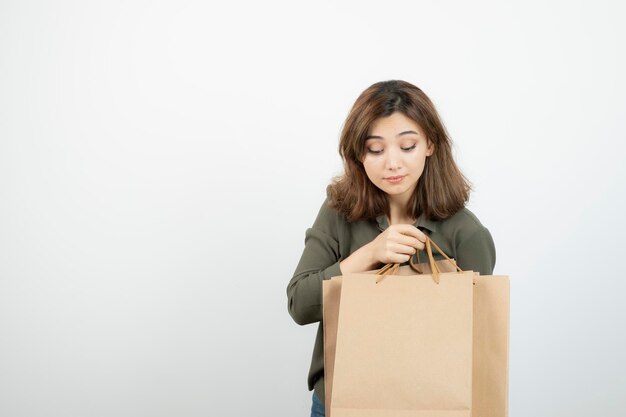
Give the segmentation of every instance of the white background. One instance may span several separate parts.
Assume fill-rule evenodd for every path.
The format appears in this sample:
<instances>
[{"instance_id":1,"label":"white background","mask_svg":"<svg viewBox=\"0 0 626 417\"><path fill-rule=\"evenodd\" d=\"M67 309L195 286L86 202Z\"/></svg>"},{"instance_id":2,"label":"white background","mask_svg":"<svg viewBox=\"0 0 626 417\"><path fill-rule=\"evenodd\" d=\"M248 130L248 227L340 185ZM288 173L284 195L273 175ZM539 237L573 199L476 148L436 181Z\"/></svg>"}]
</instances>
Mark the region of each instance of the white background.
<instances>
[{"instance_id":1,"label":"white background","mask_svg":"<svg viewBox=\"0 0 626 417\"><path fill-rule=\"evenodd\" d=\"M497 249L496 273L511 276L510 416L623 416L626 405L624 234L626 75L624 7L619 1L427 2L233 2L228 4L182 1L3 1L0 5L0 416L308 416L312 396L305 384L317 325L299 326L288 316L285 290L304 247L304 231L313 223L331 177L343 170L337 149L341 125L358 94L377 80L404 79L422 88L434 101L452 137L457 162L475 186L469 207L492 233Z\"/></svg>"}]
</instances>

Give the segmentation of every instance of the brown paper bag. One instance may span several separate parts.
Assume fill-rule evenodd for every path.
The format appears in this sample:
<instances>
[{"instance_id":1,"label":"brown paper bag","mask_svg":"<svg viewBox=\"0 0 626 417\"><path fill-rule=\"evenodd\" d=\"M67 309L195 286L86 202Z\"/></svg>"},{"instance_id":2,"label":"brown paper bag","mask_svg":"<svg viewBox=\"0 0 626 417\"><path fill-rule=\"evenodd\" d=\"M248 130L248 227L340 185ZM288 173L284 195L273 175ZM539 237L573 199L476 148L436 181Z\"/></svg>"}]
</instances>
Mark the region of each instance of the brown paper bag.
<instances>
[{"instance_id":1,"label":"brown paper bag","mask_svg":"<svg viewBox=\"0 0 626 417\"><path fill-rule=\"evenodd\" d=\"M323 329L324 351L324 375L325 397L325 416L330 417L330 410L332 386L334 370L336 340L337 334L337 326L341 289L342 277L339 276L323 281Z\"/></svg>"},{"instance_id":2,"label":"brown paper bag","mask_svg":"<svg viewBox=\"0 0 626 417\"><path fill-rule=\"evenodd\" d=\"M395 275L393 266L392 272L384 277L370 274L348 274L343 276L338 320L334 370L330 409L332 417L357 416L411 416L470 417L472 396L472 325L473 272L438 273L410 276Z\"/></svg>"},{"instance_id":3,"label":"brown paper bag","mask_svg":"<svg viewBox=\"0 0 626 417\"><path fill-rule=\"evenodd\" d=\"M480 276L474 272L473 287L474 301L473 305L472 378L472 415L480 417L499 417L508 416L508 368L509 336L509 278L505 276ZM326 415L330 417L334 370L335 346L342 277L336 277L323 283L324 302L323 306L324 348L326 400ZM435 261L436 269L442 272L454 271L453 261ZM396 268L395 275L413 275L416 267L411 258L411 265ZM430 265L433 260L431 255L428 264L420 264L421 269L426 275L431 273ZM363 274L375 274L381 271L368 271Z\"/></svg>"},{"instance_id":4,"label":"brown paper bag","mask_svg":"<svg viewBox=\"0 0 626 417\"><path fill-rule=\"evenodd\" d=\"M474 277L473 336L473 380L472 417L508 417L508 370L509 346L510 282L508 276L482 276L478 275Z\"/></svg>"},{"instance_id":5,"label":"brown paper bag","mask_svg":"<svg viewBox=\"0 0 626 417\"><path fill-rule=\"evenodd\" d=\"M324 347L325 400L325 406L326 416L330 417L330 407L332 400L331 395L334 370L335 351L337 332L337 322L338 318L342 279L341 275L328 280L323 281L323 325ZM457 269L447 260L435 261L440 271L445 272L453 272ZM415 275L416 271L410 266L400 266L395 274L400 275ZM426 274L430 274L431 272L429 263L418 264L417 269ZM363 272L366 274L375 274L379 271L377 270Z\"/></svg>"}]
</instances>

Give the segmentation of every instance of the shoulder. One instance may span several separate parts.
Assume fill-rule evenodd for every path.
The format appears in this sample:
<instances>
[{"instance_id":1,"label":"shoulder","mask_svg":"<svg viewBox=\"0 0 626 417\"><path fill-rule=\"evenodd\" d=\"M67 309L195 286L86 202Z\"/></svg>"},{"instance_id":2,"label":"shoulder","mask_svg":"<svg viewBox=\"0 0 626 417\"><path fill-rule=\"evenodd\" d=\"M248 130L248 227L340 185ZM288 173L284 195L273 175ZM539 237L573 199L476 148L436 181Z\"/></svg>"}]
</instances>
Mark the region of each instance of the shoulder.
<instances>
[{"instance_id":1,"label":"shoulder","mask_svg":"<svg viewBox=\"0 0 626 417\"><path fill-rule=\"evenodd\" d=\"M347 222L344 215L330 205L330 199L327 192L327 194L320 207L312 228L317 229L331 235L335 236L338 230L344 226Z\"/></svg>"},{"instance_id":2,"label":"shoulder","mask_svg":"<svg viewBox=\"0 0 626 417\"><path fill-rule=\"evenodd\" d=\"M468 208L463 208L445 221L449 240L452 245L452 252L460 268L473 271L478 272L482 275L492 275L496 260L496 251L494 242L490 232L475 215Z\"/></svg>"},{"instance_id":3,"label":"shoulder","mask_svg":"<svg viewBox=\"0 0 626 417\"><path fill-rule=\"evenodd\" d=\"M494 242L490 232L481 222L476 215L465 207L447 219L443 220L440 224L440 228L442 233L450 244L451 253L456 260L460 268L478 272L482 275L491 275L495 266L496 256L496 251Z\"/></svg>"},{"instance_id":4,"label":"shoulder","mask_svg":"<svg viewBox=\"0 0 626 417\"><path fill-rule=\"evenodd\" d=\"M447 237L455 246L457 246L477 235L488 233L487 229L473 212L465 207L446 219L439 221L438 225L441 233Z\"/></svg>"}]
</instances>

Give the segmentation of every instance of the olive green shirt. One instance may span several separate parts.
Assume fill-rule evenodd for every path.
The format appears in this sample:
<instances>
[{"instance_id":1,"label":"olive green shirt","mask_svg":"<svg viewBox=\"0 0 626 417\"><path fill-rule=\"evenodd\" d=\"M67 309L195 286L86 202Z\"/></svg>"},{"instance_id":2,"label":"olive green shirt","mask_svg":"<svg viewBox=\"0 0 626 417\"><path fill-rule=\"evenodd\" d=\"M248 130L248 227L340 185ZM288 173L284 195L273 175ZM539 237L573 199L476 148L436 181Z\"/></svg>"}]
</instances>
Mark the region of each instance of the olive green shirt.
<instances>
[{"instance_id":1,"label":"olive green shirt","mask_svg":"<svg viewBox=\"0 0 626 417\"><path fill-rule=\"evenodd\" d=\"M372 240L389 226L387 216L383 214L374 219L350 223L338 211L327 206L328 196L321 207L314 223L305 233L305 247L292 278L287 286L288 310L295 322L301 325L319 322L308 379L308 390L314 389L321 402L325 402L324 387L323 332L322 317L322 281L342 274L339 264L352 253ZM492 275L496 257L494 243L490 233L470 210L463 208L452 216L442 221L433 221L420 216L413 224L427 235L450 257L454 258L461 269L479 272L483 275ZM444 259L441 255L433 253L436 259Z\"/></svg>"}]
</instances>

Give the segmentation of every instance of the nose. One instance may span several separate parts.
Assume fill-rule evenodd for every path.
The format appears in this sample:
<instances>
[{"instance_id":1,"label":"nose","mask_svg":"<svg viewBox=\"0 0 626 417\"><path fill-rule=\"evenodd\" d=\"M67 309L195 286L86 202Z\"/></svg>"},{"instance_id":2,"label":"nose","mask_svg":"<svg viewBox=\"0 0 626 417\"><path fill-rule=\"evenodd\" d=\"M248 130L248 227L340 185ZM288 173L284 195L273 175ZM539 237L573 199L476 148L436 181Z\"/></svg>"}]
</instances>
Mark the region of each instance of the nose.
<instances>
[{"instance_id":1,"label":"nose","mask_svg":"<svg viewBox=\"0 0 626 417\"><path fill-rule=\"evenodd\" d=\"M392 171L397 171L400 167L400 157L397 149L389 149L386 153L385 169L394 172Z\"/></svg>"}]
</instances>

